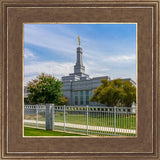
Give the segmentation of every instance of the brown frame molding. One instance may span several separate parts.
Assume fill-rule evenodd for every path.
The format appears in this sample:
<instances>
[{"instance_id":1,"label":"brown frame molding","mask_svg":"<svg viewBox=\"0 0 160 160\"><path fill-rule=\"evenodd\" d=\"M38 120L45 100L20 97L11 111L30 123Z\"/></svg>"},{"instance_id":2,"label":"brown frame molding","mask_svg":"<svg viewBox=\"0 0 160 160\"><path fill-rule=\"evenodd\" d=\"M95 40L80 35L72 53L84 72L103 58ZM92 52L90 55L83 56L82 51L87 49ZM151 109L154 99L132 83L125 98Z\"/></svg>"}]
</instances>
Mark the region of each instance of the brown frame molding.
<instances>
[{"instance_id":1,"label":"brown frame molding","mask_svg":"<svg viewBox=\"0 0 160 160\"><path fill-rule=\"evenodd\" d=\"M0 145L1 151L1 159L86 159L131 159L160 160L160 117L159 94L159 87L160 83L159 78L159 63L160 59L159 54L160 48L159 32L160 14L160 0L112 0L108 1L102 0L44 0L35 0L34 2L31 0L0 0L1 22L0 35L0 56L1 54L0 63L0 91L1 116L0 120L1 128L0 136L1 141ZM23 137L22 122L23 118L22 114L23 100L23 23L41 23L69 23L74 22L85 23L106 23L112 22L137 23L138 27L138 34L137 38L138 42L137 59L137 86L138 116L137 129L138 133L136 137L109 137L93 138L84 137L80 138L61 137L35 138Z\"/></svg>"}]
</instances>

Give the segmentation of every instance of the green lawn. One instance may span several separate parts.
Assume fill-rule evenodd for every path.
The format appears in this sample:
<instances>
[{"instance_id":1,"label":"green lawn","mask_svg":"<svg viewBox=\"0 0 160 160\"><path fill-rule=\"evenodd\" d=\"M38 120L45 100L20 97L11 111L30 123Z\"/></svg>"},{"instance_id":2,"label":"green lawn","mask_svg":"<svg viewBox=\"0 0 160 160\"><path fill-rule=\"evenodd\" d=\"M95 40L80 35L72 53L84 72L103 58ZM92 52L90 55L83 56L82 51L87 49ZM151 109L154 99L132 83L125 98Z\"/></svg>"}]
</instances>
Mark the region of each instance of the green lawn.
<instances>
[{"instance_id":1,"label":"green lawn","mask_svg":"<svg viewBox=\"0 0 160 160\"><path fill-rule=\"evenodd\" d=\"M28 127L24 127L24 136L88 136L86 135L85 134L86 130L83 130L83 128L80 132L80 130L78 131L74 130L74 132L79 132L76 134L77 133L73 134L75 133L70 133L55 131L48 131L41 129L32 128ZM107 135L106 134L104 131L99 132L101 133L96 133L95 131L89 130L89 136L91 131L93 133L90 135L100 136L114 136L114 133L112 132L107 132ZM116 133L116 136L135 136L135 134L121 133ZM82 133L83 134L78 134L78 133Z\"/></svg>"},{"instance_id":2,"label":"green lawn","mask_svg":"<svg viewBox=\"0 0 160 160\"><path fill-rule=\"evenodd\" d=\"M62 132L54 131L48 131L40 129L25 127L24 128L24 136L83 136L85 135L75 134Z\"/></svg>"},{"instance_id":3,"label":"green lawn","mask_svg":"<svg viewBox=\"0 0 160 160\"><path fill-rule=\"evenodd\" d=\"M88 125L93 126L101 126L110 127L114 127L114 115L110 114L111 115L106 115L102 113L98 113L96 114L89 114L88 119ZM136 116L135 114L131 115L127 114L116 115L116 128L131 129L136 129ZM80 124L86 125L87 119L85 114L77 114L70 112L66 112L65 118L65 122L67 123ZM59 112L55 111L54 120L54 122L64 122L64 114L63 112ZM32 120L36 120L36 115L25 115L25 119ZM38 119L40 121L45 121L45 116L39 114Z\"/></svg>"},{"instance_id":4,"label":"green lawn","mask_svg":"<svg viewBox=\"0 0 160 160\"><path fill-rule=\"evenodd\" d=\"M101 126L110 127L114 127L114 115L107 115L100 113L96 113L98 114L89 114L88 119L88 125L93 126ZM136 115L132 115L126 114L127 115L121 114L123 115L117 115L116 118L116 128L131 129L136 129ZM86 125L87 120L86 115L82 114L74 114L74 111L72 114L71 112L69 113L66 112L65 118L65 122L68 123L81 124ZM62 112L59 112L55 113L55 122L64 122L64 116Z\"/></svg>"}]
</instances>

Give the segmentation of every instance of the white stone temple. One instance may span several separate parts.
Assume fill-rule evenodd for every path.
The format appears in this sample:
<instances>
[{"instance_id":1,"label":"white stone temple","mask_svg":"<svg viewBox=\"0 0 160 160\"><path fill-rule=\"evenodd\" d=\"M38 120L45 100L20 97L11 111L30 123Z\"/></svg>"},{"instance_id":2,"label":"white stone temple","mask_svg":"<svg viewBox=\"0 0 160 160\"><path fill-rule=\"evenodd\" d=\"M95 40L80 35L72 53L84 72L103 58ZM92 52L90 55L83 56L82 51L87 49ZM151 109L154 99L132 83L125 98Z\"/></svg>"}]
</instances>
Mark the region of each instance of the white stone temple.
<instances>
[{"instance_id":1,"label":"white stone temple","mask_svg":"<svg viewBox=\"0 0 160 160\"><path fill-rule=\"evenodd\" d=\"M63 87L63 95L65 98L66 96L69 101L69 105L100 105L100 104L93 102L88 101L93 94L95 89L101 85L101 80L104 79L108 78L110 81L110 77L106 76L90 78L88 74L85 74L85 67L83 64L83 59L82 54L83 56L82 48L79 46L77 49L77 59L76 63L74 67L74 73L70 73L69 76L66 76L62 77ZM128 80L135 84L135 82L129 78L125 79L122 79L123 81ZM79 44L80 46L80 43Z\"/></svg>"}]
</instances>

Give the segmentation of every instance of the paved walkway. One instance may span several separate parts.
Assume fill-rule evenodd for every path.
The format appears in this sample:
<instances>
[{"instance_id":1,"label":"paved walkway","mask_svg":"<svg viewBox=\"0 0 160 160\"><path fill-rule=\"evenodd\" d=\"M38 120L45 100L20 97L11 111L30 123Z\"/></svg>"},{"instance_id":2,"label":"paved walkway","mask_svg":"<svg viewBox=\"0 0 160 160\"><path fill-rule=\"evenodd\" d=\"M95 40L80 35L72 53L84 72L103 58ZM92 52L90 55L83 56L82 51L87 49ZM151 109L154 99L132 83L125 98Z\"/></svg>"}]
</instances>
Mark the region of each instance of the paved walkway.
<instances>
[{"instance_id":1,"label":"paved walkway","mask_svg":"<svg viewBox=\"0 0 160 160\"><path fill-rule=\"evenodd\" d=\"M88 126L88 130L104 131L110 132L114 132L114 128L110 127L96 126ZM65 127L74 128L82 129L86 129L87 126L85 125L77 124L69 123L65 123ZM136 130L129 129L117 128L116 127L115 131L120 133L135 134L136 134ZM55 122L54 125L57 126L64 126L64 123L60 122ZM36 120L24 120L24 122L29 123L36 123ZM38 124L45 124L45 121L38 121Z\"/></svg>"}]
</instances>

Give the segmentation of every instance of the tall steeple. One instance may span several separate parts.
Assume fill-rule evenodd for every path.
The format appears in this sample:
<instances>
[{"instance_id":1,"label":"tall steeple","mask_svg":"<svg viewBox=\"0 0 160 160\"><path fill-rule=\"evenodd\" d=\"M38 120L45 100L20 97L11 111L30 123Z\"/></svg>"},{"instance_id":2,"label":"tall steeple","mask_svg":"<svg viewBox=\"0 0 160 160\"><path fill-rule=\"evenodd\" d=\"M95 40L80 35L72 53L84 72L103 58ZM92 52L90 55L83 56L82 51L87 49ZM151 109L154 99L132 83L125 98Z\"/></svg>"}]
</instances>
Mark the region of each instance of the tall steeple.
<instances>
[{"instance_id":1,"label":"tall steeple","mask_svg":"<svg viewBox=\"0 0 160 160\"><path fill-rule=\"evenodd\" d=\"M78 74L85 73L85 66L83 66L82 57L83 51L82 53L82 48L80 46L80 36L78 37L79 43L79 47L77 49L77 58L76 65L74 67L74 73L80 75Z\"/></svg>"},{"instance_id":2,"label":"tall steeple","mask_svg":"<svg viewBox=\"0 0 160 160\"><path fill-rule=\"evenodd\" d=\"M74 81L85 80L89 80L90 78L88 74L85 74L85 66L83 64L82 57L83 51L82 53L82 48L80 46L81 42L80 41L80 36L78 37L79 45L77 48L77 60L75 65L74 66L74 73L70 73L69 76L66 76L62 77L62 80L63 82L68 81Z\"/></svg>"}]
</instances>

